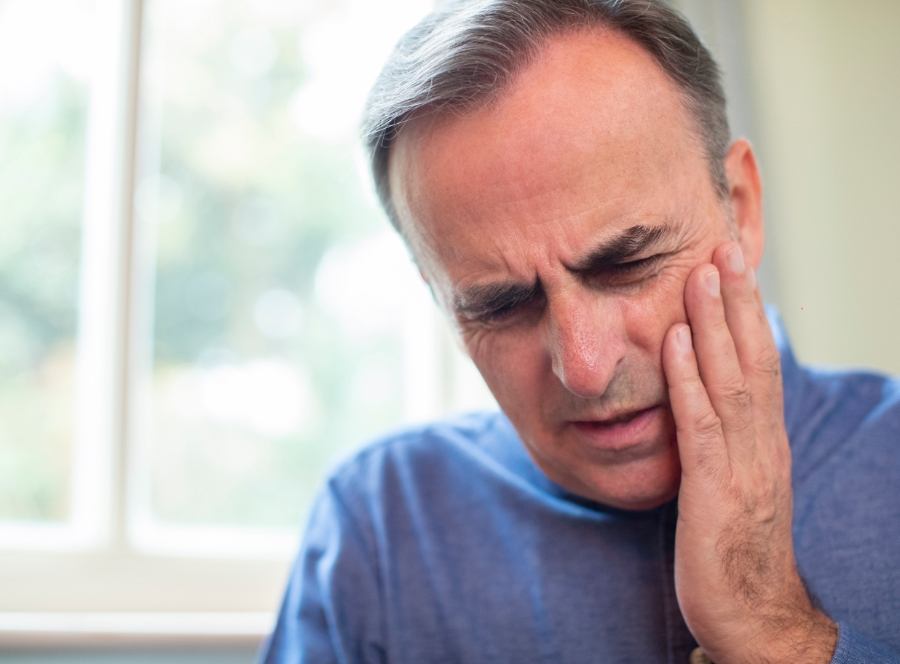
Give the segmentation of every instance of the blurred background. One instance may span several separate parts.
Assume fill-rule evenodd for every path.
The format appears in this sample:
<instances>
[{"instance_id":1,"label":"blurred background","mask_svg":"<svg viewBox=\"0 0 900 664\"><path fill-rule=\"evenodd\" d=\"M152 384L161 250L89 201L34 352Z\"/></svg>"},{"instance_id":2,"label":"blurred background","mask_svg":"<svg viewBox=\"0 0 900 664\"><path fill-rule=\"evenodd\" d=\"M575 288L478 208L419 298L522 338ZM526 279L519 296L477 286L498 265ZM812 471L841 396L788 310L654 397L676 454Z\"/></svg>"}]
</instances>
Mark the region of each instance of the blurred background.
<instances>
[{"instance_id":1,"label":"blurred background","mask_svg":"<svg viewBox=\"0 0 900 664\"><path fill-rule=\"evenodd\" d=\"M310 499L330 465L383 430L493 403L478 376L457 351L400 243L375 205L356 128L364 96L395 39L428 10L432 0L0 0L0 662L247 662L269 629ZM900 372L900 273L895 195L900 149L900 44L893 33L900 7L894 0L683 0L674 3L689 16L724 66L735 134L750 136L758 150L766 188L768 255L761 275L767 299L778 305L802 361Z\"/></svg>"}]
</instances>

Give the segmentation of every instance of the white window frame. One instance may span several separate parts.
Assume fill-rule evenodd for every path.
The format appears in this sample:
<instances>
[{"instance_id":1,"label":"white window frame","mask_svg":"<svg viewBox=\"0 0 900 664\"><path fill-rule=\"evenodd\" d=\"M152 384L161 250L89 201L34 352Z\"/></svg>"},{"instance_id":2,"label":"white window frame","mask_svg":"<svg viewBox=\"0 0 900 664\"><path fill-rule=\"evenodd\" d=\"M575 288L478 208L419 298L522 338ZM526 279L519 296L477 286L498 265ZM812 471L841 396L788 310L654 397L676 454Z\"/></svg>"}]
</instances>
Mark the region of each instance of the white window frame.
<instances>
[{"instance_id":1,"label":"white window frame","mask_svg":"<svg viewBox=\"0 0 900 664\"><path fill-rule=\"evenodd\" d=\"M76 423L70 521L61 525L0 524L0 648L84 643L205 643L255 645L271 629L299 533L263 531L248 539L248 529L136 528L128 505L135 505L134 469L142 462L137 444L138 378L147 358L141 340L149 305L137 290L148 260L134 206L138 137L138 108L143 0L98 0L96 44L98 51L91 91L87 138L78 340ZM433 410L440 395L436 384L412 391L421 398L415 409ZM417 356L434 358L446 342L439 337L411 349ZM180 542L178 547L159 546L168 539ZM228 555L209 553L216 544Z\"/></svg>"},{"instance_id":2,"label":"white window frame","mask_svg":"<svg viewBox=\"0 0 900 664\"><path fill-rule=\"evenodd\" d=\"M132 296L134 281L134 183L143 0L99 0L96 19L96 59L87 132L76 389L76 424L72 474L71 517L65 525L0 525L0 588L0 647L59 644L88 640L98 644L128 635L143 642L186 642L228 639L232 643L256 644L269 627L288 563L287 555L227 560L165 556L142 551L129 541L126 509L131 463L129 415L133 410L135 320Z\"/></svg>"}]
</instances>

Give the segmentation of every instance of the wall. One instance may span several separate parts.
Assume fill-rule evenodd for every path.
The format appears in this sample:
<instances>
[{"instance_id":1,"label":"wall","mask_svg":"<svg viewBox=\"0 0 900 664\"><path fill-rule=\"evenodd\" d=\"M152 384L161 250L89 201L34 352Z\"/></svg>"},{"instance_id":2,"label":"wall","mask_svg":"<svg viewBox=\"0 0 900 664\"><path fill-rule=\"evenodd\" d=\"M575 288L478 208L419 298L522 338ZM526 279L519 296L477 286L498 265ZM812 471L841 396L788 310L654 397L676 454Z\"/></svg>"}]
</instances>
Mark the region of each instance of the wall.
<instances>
[{"instance_id":1,"label":"wall","mask_svg":"<svg viewBox=\"0 0 900 664\"><path fill-rule=\"evenodd\" d=\"M754 136L760 154L767 196L768 248L776 298L801 359L812 362L848 366L865 365L900 373L900 345L895 342L900 328L900 216L897 212L900 142L900 40L896 40L896 26L900 21L900 3L884 0L849 3L832 0L745 0L739 4L742 10Z\"/></svg>"}]
</instances>

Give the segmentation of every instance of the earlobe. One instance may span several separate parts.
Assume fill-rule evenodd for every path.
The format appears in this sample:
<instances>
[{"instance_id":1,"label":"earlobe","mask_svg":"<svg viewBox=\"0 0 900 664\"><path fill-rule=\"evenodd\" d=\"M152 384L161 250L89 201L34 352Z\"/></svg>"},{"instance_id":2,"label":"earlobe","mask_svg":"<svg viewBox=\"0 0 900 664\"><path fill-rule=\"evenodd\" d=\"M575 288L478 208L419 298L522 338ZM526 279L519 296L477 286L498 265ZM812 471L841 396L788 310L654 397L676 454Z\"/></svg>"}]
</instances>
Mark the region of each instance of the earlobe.
<instances>
[{"instance_id":1,"label":"earlobe","mask_svg":"<svg viewBox=\"0 0 900 664\"><path fill-rule=\"evenodd\" d=\"M747 260L754 268L758 267L762 255L764 243L764 227L762 207L762 188L760 174L751 144L745 139L738 139L731 146L725 159L725 169L728 182L728 195L738 233L738 238Z\"/></svg>"}]
</instances>

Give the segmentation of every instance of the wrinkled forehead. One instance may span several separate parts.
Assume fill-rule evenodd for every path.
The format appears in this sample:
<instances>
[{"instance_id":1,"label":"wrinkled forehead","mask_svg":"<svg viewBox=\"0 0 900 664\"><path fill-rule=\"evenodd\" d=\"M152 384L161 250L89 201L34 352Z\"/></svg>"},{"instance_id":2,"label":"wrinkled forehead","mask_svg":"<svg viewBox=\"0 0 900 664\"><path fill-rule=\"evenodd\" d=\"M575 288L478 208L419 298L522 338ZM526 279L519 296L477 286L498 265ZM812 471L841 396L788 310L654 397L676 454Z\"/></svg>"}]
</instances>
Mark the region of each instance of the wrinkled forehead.
<instances>
[{"instance_id":1,"label":"wrinkled forehead","mask_svg":"<svg viewBox=\"0 0 900 664\"><path fill-rule=\"evenodd\" d=\"M629 192L629 184L652 174L663 181L674 176L673 165L692 154L703 163L702 143L697 138L681 92L645 50L628 38L609 30L590 30L558 36L550 40L533 61L491 102L459 114L430 114L410 122L397 138L389 164L390 184L398 220L415 253L452 242L452 234L461 228L462 223L447 224L445 220L483 222L484 215L508 216L515 206L541 202L552 217L555 203L568 210L579 203L571 199L596 186L595 178L604 178L603 199L611 203Z\"/></svg>"}]
</instances>

